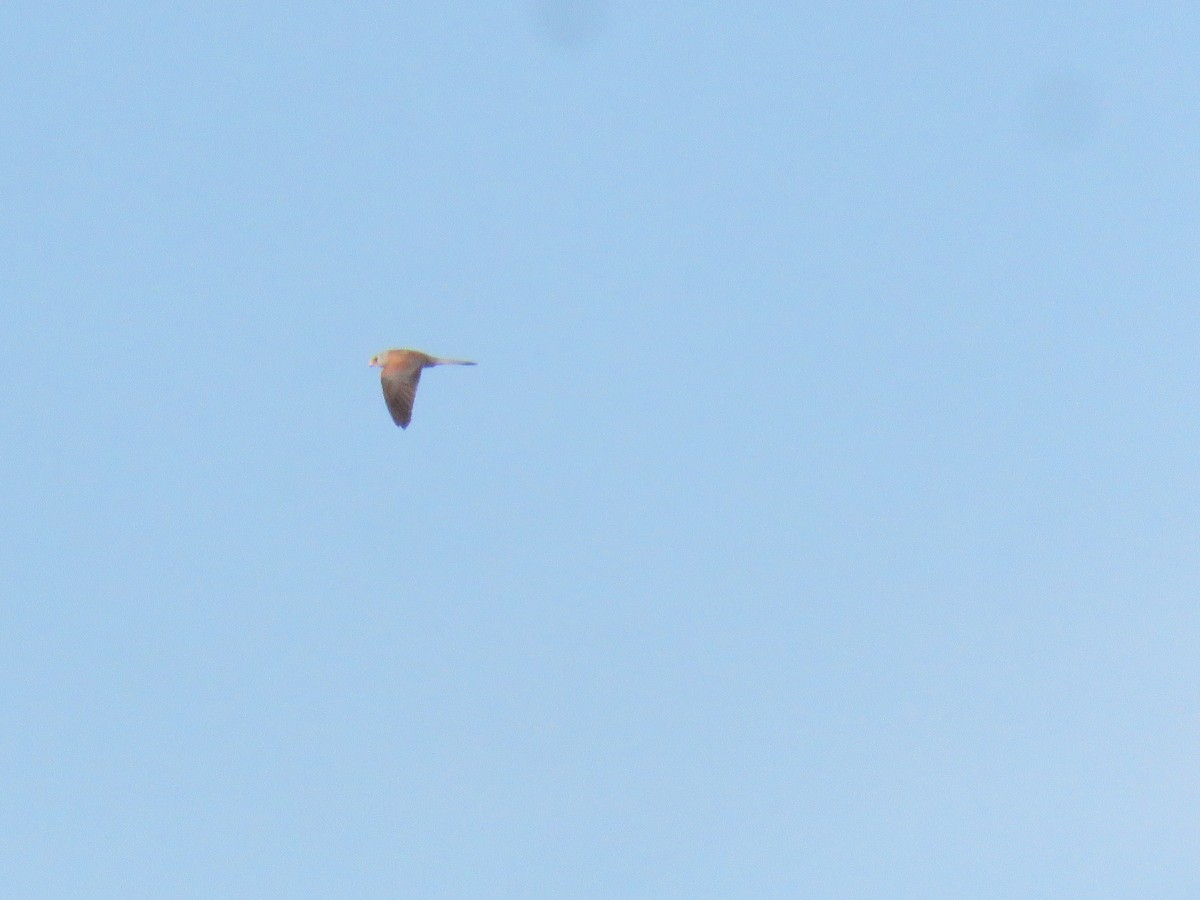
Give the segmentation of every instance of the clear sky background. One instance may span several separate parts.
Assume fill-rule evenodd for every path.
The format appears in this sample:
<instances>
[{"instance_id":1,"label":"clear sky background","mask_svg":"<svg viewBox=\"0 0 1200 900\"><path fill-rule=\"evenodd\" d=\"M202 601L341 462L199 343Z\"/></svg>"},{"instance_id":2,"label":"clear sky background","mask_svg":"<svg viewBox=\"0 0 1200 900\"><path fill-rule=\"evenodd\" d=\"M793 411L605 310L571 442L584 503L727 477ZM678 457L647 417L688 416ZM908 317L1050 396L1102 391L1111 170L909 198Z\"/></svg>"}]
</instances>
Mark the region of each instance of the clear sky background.
<instances>
[{"instance_id":1,"label":"clear sky background","mask_svg":"<svg viewBox=\"0 0 1200 900\"><path fill-rule=\"evenodd\" d=\"M1200 467L1200 224L1200 8L1189 2L543 2L301 3L5 3L0 19L0 888L4 897L825 898L1200 897ZM478 368L427 372L408 431L390 423L369 356L391 345L480 360Z\"/></svg>"}]
</instances>

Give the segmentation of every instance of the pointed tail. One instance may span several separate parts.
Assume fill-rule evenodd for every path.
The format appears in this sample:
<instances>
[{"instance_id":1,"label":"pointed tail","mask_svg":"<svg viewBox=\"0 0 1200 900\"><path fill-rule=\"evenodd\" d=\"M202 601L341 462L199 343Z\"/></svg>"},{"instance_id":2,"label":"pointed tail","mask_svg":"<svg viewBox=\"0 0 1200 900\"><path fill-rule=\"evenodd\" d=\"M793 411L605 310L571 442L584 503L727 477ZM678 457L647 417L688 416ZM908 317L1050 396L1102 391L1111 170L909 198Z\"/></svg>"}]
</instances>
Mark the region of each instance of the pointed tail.
<instances>
[{"instance_id":1,"label":"pointed tail","mask_svg":"<svg viewBox=\"0 0 1200 900\"><path fill-rule=\"evenodd\" d=\"M440 358L436 358L432 361L434 365L477 365L476 361Z\"/></svg>"}]
</instances>

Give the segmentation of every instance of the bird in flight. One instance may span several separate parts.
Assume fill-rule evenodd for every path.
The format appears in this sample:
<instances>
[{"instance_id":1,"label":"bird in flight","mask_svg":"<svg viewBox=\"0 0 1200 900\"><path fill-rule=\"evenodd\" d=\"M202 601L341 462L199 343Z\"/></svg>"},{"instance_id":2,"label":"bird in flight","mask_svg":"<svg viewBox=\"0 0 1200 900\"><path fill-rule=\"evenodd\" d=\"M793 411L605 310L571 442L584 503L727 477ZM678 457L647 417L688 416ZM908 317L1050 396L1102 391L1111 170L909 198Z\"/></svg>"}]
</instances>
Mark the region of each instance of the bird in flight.
<instances>
[{"instance_id":1,"label":"bird in flight","mask_svg":"<svg viewBox=\"0 0 1200 900\"><path fill-rule=\"evenodd\" d=\"M476 365L474 361L438 358L419 351L408 349L391 349L372 356L369 366L381 368L381 384L387 408L397 426L407 428L411 421L414 401L422 369L440 365Z\"/></svg>"}]
</instances>

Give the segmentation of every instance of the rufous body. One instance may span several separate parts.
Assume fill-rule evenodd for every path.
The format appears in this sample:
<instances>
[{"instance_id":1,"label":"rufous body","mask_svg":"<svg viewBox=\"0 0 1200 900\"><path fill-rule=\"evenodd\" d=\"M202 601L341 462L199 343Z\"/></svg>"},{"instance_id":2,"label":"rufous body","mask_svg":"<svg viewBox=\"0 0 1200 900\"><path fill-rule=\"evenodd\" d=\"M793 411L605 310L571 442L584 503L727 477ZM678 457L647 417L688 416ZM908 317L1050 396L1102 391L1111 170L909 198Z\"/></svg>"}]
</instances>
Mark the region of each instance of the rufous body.
<instances>
[{"instance_id":1,"label":"rufous body","mask_svg":"<svg viewBox=\"0 0 1200 900\"><path fill-rule=\"evenodd\" d=\"M371 358L370 366L381 368L381 383L388 410L397 426L407 428L411 421L416 392L423 369L440 365L476 365L474 361L441 358L435 357L420 351L408 349L390 349Z\"/></svg>"}]
</instances>

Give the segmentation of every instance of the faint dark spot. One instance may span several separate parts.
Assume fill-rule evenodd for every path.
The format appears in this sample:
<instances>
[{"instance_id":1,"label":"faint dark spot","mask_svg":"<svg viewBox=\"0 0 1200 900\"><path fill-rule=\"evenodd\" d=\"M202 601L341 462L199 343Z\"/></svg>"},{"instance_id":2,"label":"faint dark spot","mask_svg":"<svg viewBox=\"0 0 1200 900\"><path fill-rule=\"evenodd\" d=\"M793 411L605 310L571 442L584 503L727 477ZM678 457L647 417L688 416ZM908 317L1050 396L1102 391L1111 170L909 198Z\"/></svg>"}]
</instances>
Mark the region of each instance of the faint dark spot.
<instances>
[{"instance_id":1,"label":"faint dark spot","mask_svg":"<svg viewBox=\"0 0 1200 900\"><path fill-rule=\"evenodd\" d=\"M605 3L601 0L535 0L534 6L535 20L540 34L550 42L569 48L580 48L595 43L603 31L605 15Z\"/></svg>"},{"instance_id":2,"label":"faint dark spot","mask_svg":"<svg viewBox=\"0 0 1200 900\"><path fill-rule=\"evenodd\" d=\"M1030 91L1027 113L1028 126L1033 139L1048 148L1062 151L1078 149L1093 142L1101 131L1103 114L1101 91L1095 80L1080 73L1070 72L1047 73Z\"/></svg>"}]
</instances>

